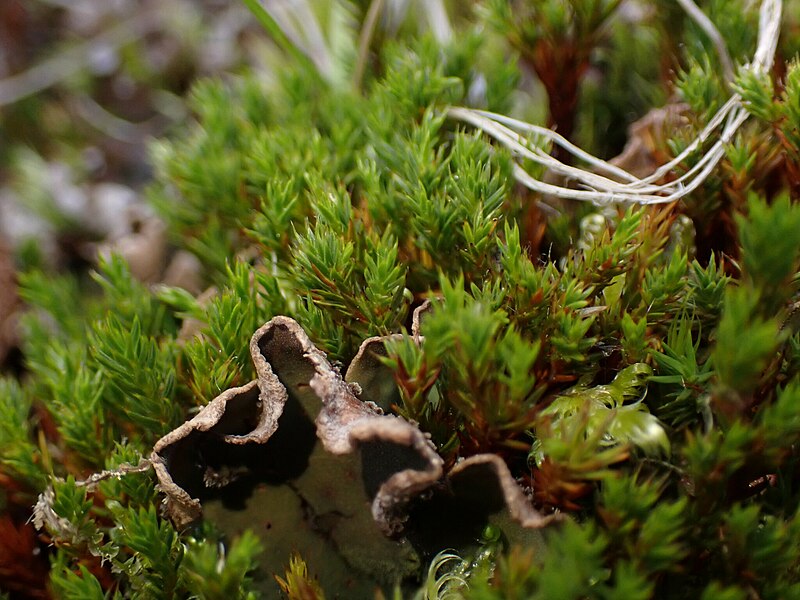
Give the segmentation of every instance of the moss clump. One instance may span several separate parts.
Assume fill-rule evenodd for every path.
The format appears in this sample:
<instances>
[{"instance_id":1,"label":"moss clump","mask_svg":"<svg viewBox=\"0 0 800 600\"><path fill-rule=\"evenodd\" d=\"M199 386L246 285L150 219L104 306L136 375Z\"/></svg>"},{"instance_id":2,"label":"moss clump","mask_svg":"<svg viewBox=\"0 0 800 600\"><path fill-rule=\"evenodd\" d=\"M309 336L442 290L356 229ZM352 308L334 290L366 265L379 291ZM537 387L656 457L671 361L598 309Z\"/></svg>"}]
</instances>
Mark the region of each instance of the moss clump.
<instances>
[{"instance_id":1,"label":"moss clump","mask_svg":"<svg viewBox=\"0 0 800 600\"><path fill-rule=\"evenodd\" d=\"M422 589L467 598L790 598L800 593L798 444L800 440L800 335L796 313L800 291L800 144L800 64L780 59L771 75L723 81L717 58L698 27L660 4L633 16L615 2L577 0L567 3L489 2L480 10L453 7L451 40L418 35L412 22L357 38L368 9L338 2L320 18L332 23L330 69L297 56L269 78L252 75L196 83L189 102L196 118L175 136L153 145L156 178L148 194L175 247L195 253L214 292L197 297L178 287L143 285L118 256L100 262L93 277L47 274L32 267L20 276L21 294L32 309L23 319L25 372L20 383L7 378L0 386L0 463L7 528L19 524L52 475L62 478L47 496L55 516L47 532L50 590L59 597L253 597L253 578L273 578L257 569L260 542L251 534L228 540L212 522L180 533L158 515L153 473L137 472L87 488L75 480L149 455L153 442L224 390L255 378L247 347L252 332L276 314L295 318L316 345L346 368L367 336L395 334L383 363L398 389L394 411L428 432L446 466L484 451L500 455L539 511L567 513L565 524L547 530L541 552L485 533L459 561L445 553L419 573ZM556 106L543 71L560 64L586 96L552 120L597 126L600 114L616 140L635 116L625 114L628 96L610 89L605 107L585 86L613 85L634 47L685 48L664 66L655 51L642 56L642 72L662 74L643 84L637 99L662 97L675 90L686 102L679 126L641 138L649 159L663 162L679 153L735 88L753 116L726 147L726 156L705 182L679 203L649 207L558 204L515 185L516 156L445 116L448 105L469 105L537 117ZM753 3L706 2L736 61L752 54ZM293 597L321 597L313 565L286 551L287 573L273 587ZM531 86L528 61L546 51L550 60L533 64L550 99ZM411 312L428 299L433 305L420 322L420 336L411 335ZM778 56L791 56L798 44L796 28L787 27ZM590 130L583 140L610 155L604 131ZM581 51L573 63L558 57L570 47ZM361 51L366 70L350 84ZM497 27L519 16L519 28ZM506 60L515 47L523 62Z\"/></svg>"}]
</instances>

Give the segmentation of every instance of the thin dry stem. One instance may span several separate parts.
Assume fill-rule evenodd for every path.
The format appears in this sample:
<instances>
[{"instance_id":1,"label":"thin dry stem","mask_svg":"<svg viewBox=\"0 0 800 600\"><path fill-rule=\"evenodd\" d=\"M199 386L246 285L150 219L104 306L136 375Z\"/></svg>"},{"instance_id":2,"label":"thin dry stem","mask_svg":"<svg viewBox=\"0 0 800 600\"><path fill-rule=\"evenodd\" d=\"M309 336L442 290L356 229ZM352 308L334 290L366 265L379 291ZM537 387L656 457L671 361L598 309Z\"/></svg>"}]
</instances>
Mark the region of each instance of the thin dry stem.
<instances>
[{"instance_id":1,"label":"thin dry stem","mask_svg":"<svg viewBox=\"0 0 800 600\"><path fill-rule=\"evenodd\" d=\"M360 89L366 67L370 44L377 26L378 18L383 10L384 0L373 0L370 5L363 24L359 37L357 61L354 72L353 78L354 88Z\"/></svg>"},{"instance_id":2,"label":"thin dry stem","mask_svg":"<svg viewBox=\"0 0 800 600\"><path fill-rule=\"evenodd\" d=\"M724 77L727 83L733 82L735 76L733 62L729 54L724 40L718 29L705 13L691 0L677 0L684 10L706 34L711 41L719 58L724 73Z\"/></svg>"}]
</instances>

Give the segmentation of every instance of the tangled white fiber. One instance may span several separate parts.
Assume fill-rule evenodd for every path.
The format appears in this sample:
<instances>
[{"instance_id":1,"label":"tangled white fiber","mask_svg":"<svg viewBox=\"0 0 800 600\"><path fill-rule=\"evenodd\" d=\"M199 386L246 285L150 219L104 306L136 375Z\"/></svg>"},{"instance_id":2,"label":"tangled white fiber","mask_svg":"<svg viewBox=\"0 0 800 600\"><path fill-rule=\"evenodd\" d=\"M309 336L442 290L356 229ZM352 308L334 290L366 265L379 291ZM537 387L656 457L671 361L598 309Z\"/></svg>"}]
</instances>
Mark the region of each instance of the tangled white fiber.
<instances>
[{"instance_id":1,"label":"tangled white fiber","mask_svg":"<svg viewBox=\"0 0 800 600\"><path fill-rule=\"evenodd\" d=\"M725 154L725 147L748 117L741 96L734 93L699 134L679 155L644 178L638 178L621 168L585 152L554 131L491 112L453 106L447 110L448 117L470 124L488 135L520 157L541 165L551 172L563 176L567 182L575 182L576 188L548 183L533 177L518 164L514 165L514 176L522 184L534 191L553 197L592 202L599 205L615 202L627 202L643 204L669 203L680 199L694 191L711 173ZM779 36L783 0L761 0L757 47L752 61L744 67L759 75L768 73L772 66ZM721 36L713 24L691 0L677 0L681 5L709 36L729 77L732 73L731 62ZM551 141L585 163L591 171L567 165L529 143L527 135ZM716 138L694 165L678 178L663 184L657 183L713 138ZM616 180L600 174L612 175Z\"/></svg>"}]
</instances>

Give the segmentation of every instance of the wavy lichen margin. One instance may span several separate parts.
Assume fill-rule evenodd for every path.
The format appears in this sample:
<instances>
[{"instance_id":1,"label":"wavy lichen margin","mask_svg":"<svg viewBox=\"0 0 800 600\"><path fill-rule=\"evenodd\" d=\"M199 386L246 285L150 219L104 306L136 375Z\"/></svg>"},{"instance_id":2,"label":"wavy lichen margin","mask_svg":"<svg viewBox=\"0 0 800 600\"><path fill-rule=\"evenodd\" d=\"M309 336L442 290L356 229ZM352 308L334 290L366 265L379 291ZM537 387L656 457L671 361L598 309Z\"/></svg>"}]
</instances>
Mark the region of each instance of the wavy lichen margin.
<instances>
[{"instance_id":1,"label":"wavy lichen margin","mask_svg":"<svg viewBox=\"0 0 800 600\"><path fill-rule=\"evenodd\" d=\"M526 540L524 531L538 530L555 520L536 511L500 456L478 455L462 460L445 473L444 463L428 436L416 424L384 412L390 406L379 406L365 390L386 390L380 356L385 338L366 339L344 378L293 319L279 315L257 330L250 341L250 351L258 379L220 394L191 419L160 439L155 445L151 458L164 497L164 513L181 529L203 516L202 497L205 492L231 483L241 471L277 470L282 478L300 482L308 463L340 459L351 465L341 472L361 477L342 477L342 485L361 485L373 521L388 539L410 539L427 553L441 543L450 543L450 529L437 524L450 523L464 542L488 517L511 526L509 539ZM327 509L332 506L323 485L309 487L304 502ZM418 324L425 307L415 313L413 335L422 343ZM470 521L474 527L459 527L453 516ZM297 455L284 468L282 454Z\"/></svg>"}]
</instances>

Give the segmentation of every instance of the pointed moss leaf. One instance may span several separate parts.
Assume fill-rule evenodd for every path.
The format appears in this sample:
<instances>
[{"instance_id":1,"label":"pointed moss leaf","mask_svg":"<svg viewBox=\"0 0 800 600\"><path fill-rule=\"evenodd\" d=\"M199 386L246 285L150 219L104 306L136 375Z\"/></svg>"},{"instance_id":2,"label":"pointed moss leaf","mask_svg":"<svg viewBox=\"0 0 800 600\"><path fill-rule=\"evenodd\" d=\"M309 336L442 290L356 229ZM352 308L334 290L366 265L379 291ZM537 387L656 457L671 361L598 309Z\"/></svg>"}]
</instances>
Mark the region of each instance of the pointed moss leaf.
<instances>
[{"instance_id":1,"label":"pointed moss leaf","mask_svg":"<svg viewBox=\"0 0 800 600\"><path fill-rule=\"evenodd\" d=\"M525 398L531 393L536 383L536 379L533 375L533 368L539 354L540 345L539 341L531 342L522 337L515 329L509 328L506 333L497 344L497 349L499 362L506 365L506 372L499 375L498 379L507 386L509 395L515 398Z\"/></svg>"},{"instance_id":2,"label":"pointed moss leaf","mask_svg":"<svg viewBox=\"0 0 800 600\"><path fill-rule=\"evenodd\" d=\"M81 598L87 600L107 600L108 597L115 598L119 597L117 591L112 596L108 596L104 593L99 581L84 565L79 564L77 573L70 568L55 569L51 572L50 581L57 598Z\"/></svg>"},{"instance_id":3,"label":"pointed moss leaf","mask_svg":"<svg viewBox=\"0 0 800 600\"><path fill-rule=\"evenodd\" d=\"M743 588L735 586L725 586L717 581L713 581L705 587L699 600L746 600L748 597L748 592Z\"/></svg>"},{"instance_id":4,"label":"pointed moss leaf","mask_svg":"<svg viewBox=\"0 0 800 600\"><path fill-rule=\"evenodd\" d=\"M780 291L787 278L797 270L800 251L800 206L792 203L788 195L782 194L769 205L755 194L750 194L748 201L748 217L737 217L742 245L743 268L746 275L765 296L767 300L780 298ZM764 310L770 310L776 306L771 302Z\"/></svg>"},{"instance_id":5,"label":"pointed moss leaf","mask_svg":"<svg viewBox=\"0 0 800 600\"><path fill-rule=\"evenodd\" d=\"M720 382L732 390L741 394L747 394L755 387L768 362L774 355L781 340L786 335L780 331L777 321L760 316L760 297L751 290L744 288L735 288L728 291L725 298L723 313L716 332L716 344L713 351L712 358Z\"/></svg>"},{"instance_id":6,"label":"pointed moss leaf","mask_svg":"<svg viewBox=\"0 0 800 600\"><path fill-rule=\"evenodd\" d=\"M781 97L780 111L784 119L782 125L782 130L792 145L796 156L800 153L800 62L796 57L789 64L785 78L784 91Z\"/></svg>"},{"instance_id":7,"label":"pointed moss leaf","mask_svg":"<svg viewBox=\"0 0 800 600\"><path fill-rule=\"evenodd\" d=\"M247 530L227 544L215 544L202 539L190 538L184 543L185 550L179 573L181 584L198 597L211 599L250 600L255 598L256 591L252 575L257 566L257 559L263 550L263 546L257 536L251 530Z\"/></svg>"},{"instance_id":8,"label":"pointed moss leaf","mask_svg":"<svg viewBox=\"0 0 800 600\"><path fill-rule=\"evenodd\" d=\"M629 313L625 313L621 321L622 335L621 341L627 360L632 361L640 361L645 357L647 340L646 338L647 328L647 318L643 317L637 320L632 317Z\"/></svg>"},{"instance_id":9,"label":"pointed moss leaf","mask_svg":"<svg viewBox=\"0 0 800 600\"><path fill-rule=\"evenodd\" d=\"M29 419L31 408L31 399L14 379L2 377L0 381L0 472L18 481L24 482L32 491L44 488L45 482L45 475L41 462L40 450L33 443L32 428Z\"/></svg>"},{"instance_id":10,"label":"pointed moss leaf","mask_svg":"<svg viewBox=\"0 0 800 600\"><path fill-rule=\"evenodd\" d=\"M756 73L753 69L741 68L733 87L742 97L746 108L755 117L771 123L778 119L778 109L774 100L774 90L770 76L765 73Z\"/></svg>"}]
</instances>

